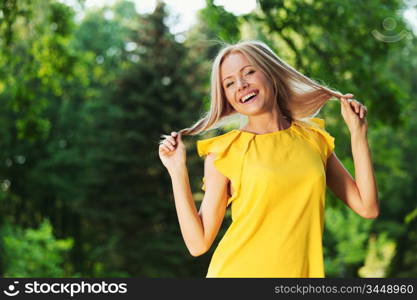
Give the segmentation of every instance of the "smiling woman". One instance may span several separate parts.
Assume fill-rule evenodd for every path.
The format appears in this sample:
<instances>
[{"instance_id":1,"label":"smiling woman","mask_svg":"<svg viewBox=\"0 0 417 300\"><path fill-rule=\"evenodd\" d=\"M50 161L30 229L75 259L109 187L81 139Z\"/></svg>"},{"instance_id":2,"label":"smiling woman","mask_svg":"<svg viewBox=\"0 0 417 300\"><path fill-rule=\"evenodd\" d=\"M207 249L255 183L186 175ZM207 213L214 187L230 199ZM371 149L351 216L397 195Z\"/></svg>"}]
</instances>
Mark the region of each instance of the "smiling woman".
<instances>
[{"instance_id":1,"label":"smiling woman","mask_svg":"<svg viewBox=\"0 0 417 300\"><path fill-rule=\"evenodd\" d=\"M289 121L293 119L307 120L317 115L324 104L331 99L338 99L343 96L341 93L318 83L302 74L282 60L265 44L259 41L244 41L224 47L213 62L211 80L211 103L210 110L197 122L192 127L181 130L182 135L193 135L203 133L208 130L220 127L229 120L235 118L249 118L249 114L255 114L258 108L280 110L281 115ZM257 103L252 106L245 106L249 111L241 111L243 107L239 105L230 98L231 93L238 93L234 96L244 96L236 89L254 78L256 80L261 80L260 85L266 87L261 90L265 97L255 97L264 100L268 99L269 102ZM235 65L238 66L235 72L231 71ZM267 92L275 96L266 95ZM258 89L251 86L251 89ZM253 126L248 123L248 127Z\"/></svg>"},{"instance_id":2,"label":"smiling woman","mask_svg":"<svg viewBox=\"0 0 417 300\"><path fill-rule=\"evenodd\" d=\"M271 82L263 72L259 68L252 64L246 56L239 52L235 52L228 55L224 60L221 66L221 73L222 85L227 100L234 110L241 114L249 117L250 123L248 127L258 126L259 131L259 127L268 130L268 115L262 112L278 112L280 108L277 108L278 103L273 96L274 91ZM271 131L276 130L276 124L272 123Z\"/></svg>"},{"instance_id":3,"label":"smiling woman","mask_svg":"<svg viewBox=\"0 0 417 300\"><path fill-rule=\"evenodd\" d=\"M358 185L336 157L334 139L325 129L325 121L314 117L326 101L333 97L342 99L351 98L351 94L343 95L306 77L281 60L268 46L258 41L245 41L224 47L213 62L211 82L211 104L209 112L191 127L166 135L159 148L159 156L171 177L177 213L182 235L191 255L198 256L209 250L221 226L227 206L231 205L232 222L215 250L206 277L325 277L322 241L326 184L330 186L337 196L356 212L366 218L375 218L378 213L375 183L366 141L366 121L362 118L366 111L358 102L342 102L342 114L351 132L355 134L354 153L365 153L354 157L359 180ZM225 117L241 114L249 119L245 126L214 137L197 141L198 156L206 157L202 189L206 192L198 212L193 200L186 165L186 152L181 135L193 135L215 128Z\"/></svg>"}]
</instances>

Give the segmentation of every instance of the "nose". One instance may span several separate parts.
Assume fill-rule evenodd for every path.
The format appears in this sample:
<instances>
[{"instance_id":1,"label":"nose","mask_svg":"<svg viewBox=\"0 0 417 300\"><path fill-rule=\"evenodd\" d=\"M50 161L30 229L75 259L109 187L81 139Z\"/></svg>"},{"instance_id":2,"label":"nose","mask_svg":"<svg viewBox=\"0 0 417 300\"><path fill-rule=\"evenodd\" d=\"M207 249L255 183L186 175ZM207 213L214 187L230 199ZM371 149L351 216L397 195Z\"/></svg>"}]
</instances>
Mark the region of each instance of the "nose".
<instances>
[{"instance_id":1,"label":"nose","mask_svg":"<svg viewBox=\"0 0 417 300\"><path fill-rule=\"evenodd\" d=\"M239 78L237 79L238 89L240 90L248 86L248 85L247 81L243 78Z\"/></svg>"}]
</instances>

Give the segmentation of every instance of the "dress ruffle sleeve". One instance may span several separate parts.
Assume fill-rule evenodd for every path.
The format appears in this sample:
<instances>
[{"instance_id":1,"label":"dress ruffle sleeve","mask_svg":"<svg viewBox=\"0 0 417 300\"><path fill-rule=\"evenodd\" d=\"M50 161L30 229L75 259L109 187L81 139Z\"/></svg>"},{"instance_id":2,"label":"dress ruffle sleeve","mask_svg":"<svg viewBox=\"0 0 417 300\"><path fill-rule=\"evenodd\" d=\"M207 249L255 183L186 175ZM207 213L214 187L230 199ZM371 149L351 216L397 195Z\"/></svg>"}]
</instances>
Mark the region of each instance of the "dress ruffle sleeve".
<instances>
[{"instance_id":1,"label":"dress ruffle sleeve","mask_svg":"<svg viewBox=\"0 0 417 300\"><path fill-rule=\"evenodd\" d=\"M319 142L318 145L322 154L322 155L324 162L326 162L331 153L334 151L335 145L335 138L328 133L325 129L325 122L323 119L319 118L312 118L310 119L311 127L314 131L318 133L319 138Z\"/></svg>"},{"instance_id":2,"label":"dress ruffle sleeve","mask_svg":"<svg viewBox=\"0 0 417 300\"><path fill-rule=\"evenodd\" d=\"M230 180L233 189L233 193L231 197L229 197L227 204L228 206L236 197L239 192L241 175L243 157L250 140L246 137L241 135L241 131L233 130L222 135L197 141L197 152L200 157L204 157L210 153L216 154L214 162L216 169ZM202 179L203 183L201 189L205 191L205 179L204 175Z\"/></svg>"}]
</instances>

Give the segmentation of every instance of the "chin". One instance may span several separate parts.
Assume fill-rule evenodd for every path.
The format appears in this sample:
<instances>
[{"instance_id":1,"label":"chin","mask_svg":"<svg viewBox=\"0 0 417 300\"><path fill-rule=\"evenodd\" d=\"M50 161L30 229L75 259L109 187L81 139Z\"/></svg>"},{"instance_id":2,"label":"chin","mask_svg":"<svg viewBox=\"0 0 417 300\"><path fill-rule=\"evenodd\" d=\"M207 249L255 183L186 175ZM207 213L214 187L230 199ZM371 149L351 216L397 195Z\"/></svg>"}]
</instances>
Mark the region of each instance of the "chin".
<instances>
[{"instance_id":1,"label":"chin","mask_svg":"<svg viewBox=\"0 0 417 300\"><path fill-rule=\"evenodd\" d=\"M243 110L241 106L240 110L243 111L240 113L247 115L256 115L272 110L266 106L264 105L266 104L261 104L257 103L256 105L254 102L254 104L245 108L244 106Z\"/></svg>"}]
</instances>

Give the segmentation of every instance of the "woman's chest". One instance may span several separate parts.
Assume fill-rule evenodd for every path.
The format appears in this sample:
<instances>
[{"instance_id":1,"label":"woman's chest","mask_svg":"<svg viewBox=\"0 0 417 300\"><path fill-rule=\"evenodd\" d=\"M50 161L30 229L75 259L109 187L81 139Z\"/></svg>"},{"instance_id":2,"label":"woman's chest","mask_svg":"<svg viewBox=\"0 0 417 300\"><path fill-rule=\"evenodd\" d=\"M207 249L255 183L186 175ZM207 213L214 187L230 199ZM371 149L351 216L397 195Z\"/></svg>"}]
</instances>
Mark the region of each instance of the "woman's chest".
<instances>
[{"instance_id":1,"label":"woman's chest","mask_svg":"<svg viewBox=\"0 0 417 300\"><path fill-rule=\"evenodd\" d=\"M254 142L248 150L244 158L242 168L242 183L247 186L268 186L272 185L276 188L286 188L318 181L322 182L325 177L325 167L320 154L317 149L308 141L301 139L295 139L285 143L281 143L273 139L269 141L260 143Z\"/></svg>"}]
</instances>

